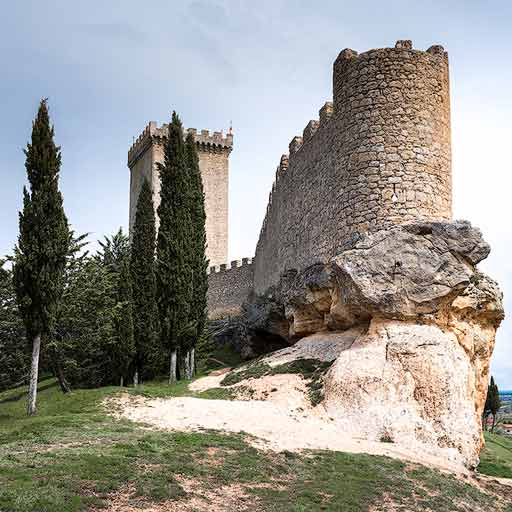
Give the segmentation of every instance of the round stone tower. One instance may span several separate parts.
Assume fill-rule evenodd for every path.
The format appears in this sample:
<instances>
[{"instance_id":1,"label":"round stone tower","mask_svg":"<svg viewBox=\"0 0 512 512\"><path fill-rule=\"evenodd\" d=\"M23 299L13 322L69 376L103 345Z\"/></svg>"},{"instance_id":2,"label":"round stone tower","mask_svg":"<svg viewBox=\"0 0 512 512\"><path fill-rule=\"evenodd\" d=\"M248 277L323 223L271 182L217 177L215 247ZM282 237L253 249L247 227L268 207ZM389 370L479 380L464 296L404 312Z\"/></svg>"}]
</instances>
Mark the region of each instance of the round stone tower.
<instances>
[{"instance_id":1,"label":"round stone tower","mask_svg":"<svg viewBox=\"0 0 512 512\"><path fill-rule=\"evenodd\" d=\"M384 228L411 220L450 220L452 214L449 74L447 54L441 46L432 46L426 51L413 50L411 41L397 41L395 48L376 49L361 54L349 49L343 50L334 63L333 86L336 139L334 150L337 174L341 180L338 197L343 209L340 225L342 237L355 233Z\"/></svg>"}]
</instances>

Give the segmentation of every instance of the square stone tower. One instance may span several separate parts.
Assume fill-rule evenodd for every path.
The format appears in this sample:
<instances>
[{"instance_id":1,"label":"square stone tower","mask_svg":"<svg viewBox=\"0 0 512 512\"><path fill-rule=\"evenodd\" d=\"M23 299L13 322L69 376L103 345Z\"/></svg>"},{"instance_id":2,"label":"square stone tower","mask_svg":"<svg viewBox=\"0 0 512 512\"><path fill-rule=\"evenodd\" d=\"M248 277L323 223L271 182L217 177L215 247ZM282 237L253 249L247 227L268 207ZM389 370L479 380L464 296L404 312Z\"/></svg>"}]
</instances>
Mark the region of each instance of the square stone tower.
<instances>
[{"instance_id":1,"label":"square stone tower","mask_svg":"<svg viewBox=\"0 0 512 512\"><path fill-rule=\"evenodd\" d=\"M185 133L190 132L194 133L197 147L205 196L207 248L206 254L210 261L210 265L218 265L228 262L228 194L229 172L229 156L233 146L233 134L223 135L221 131L210 134L208 130L198 132L194 129L187 129ZM157 163L163 163L163 145L168 133L168 125L164 124L160 129L155 122L150 122L128 151L128 166L130 170L130 233L134 222L138 197L144 176L149 180L153 193L155 213L160 201L160 181L157 168ZM159 223L157 216L157 229Z\"/></svg>"}]
</instances>

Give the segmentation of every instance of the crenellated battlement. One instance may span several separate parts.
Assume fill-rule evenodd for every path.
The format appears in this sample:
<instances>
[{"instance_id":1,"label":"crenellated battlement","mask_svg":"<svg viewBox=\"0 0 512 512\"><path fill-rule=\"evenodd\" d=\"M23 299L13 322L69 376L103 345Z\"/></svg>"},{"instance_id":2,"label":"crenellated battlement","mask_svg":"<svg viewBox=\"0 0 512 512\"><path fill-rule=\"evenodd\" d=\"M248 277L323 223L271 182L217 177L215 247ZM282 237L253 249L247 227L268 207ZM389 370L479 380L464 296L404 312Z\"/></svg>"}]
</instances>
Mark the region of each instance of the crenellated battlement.
<instances>
[{"instance_id":1,"label":"crenellated battlement","mask_svg":"<svg viewBox=\"0 0 512 512\"><path fill-rule=\"evenodd\" d=\"M223 264L212 266L211 265L207 271L208 275L212 274L225 272L227 271L239 269L243 267L251 266L253 263L253 258L243 258L240 260L234 260L227 264Z\"/></svg>"},{"instance_id":2,"label":"crenellated battlement","mask_svg":"<svg viewBox=\"0 0 512 512\"><path fill-rule=\"evenodd\" d=\"M401 55L399 56L405 60L409 60L412 54L423 55L429 54L429 55L438 57L440 56L447 58L448 54L441 45L432 45L426 50L414 49L411 40L398 40L393 48L384 48L372 49L365 52L359 53L353 49L347 48L340 52L334 64L334 66L345 61L364 59L375 56L379 54L394 52Z\"/></svg>"},{"instance_id":3,"label":"crenellated battlement","mask_svg":"<svg viewBox=\"0 0 512 512\"><path fill-rule=\"evenodd\" d=\"M290 164L290 159L297 153L299 153L302 148L315 139L315 136L320 129L327 129L333 115L333 103L328 101L319 109L319 120L310 120L303 130L303 135L293 137L289 144L289 154L282 154L279 166L276 168L275 177L268 200L266 212L261 229L260 234L266 227L269 210L271 209L274 192L279 191L278 182L285 176Z\"/></svg>"},{"instance_id":4,"label":"crenellated battlement","mask_svg":"<svg viewBox=\"0 0 512 512\"><path fill-rule=\"evenodd\" d=\"M231 152L233 145L233 134L231 128L226 135L221 131L198 130L194 128L189 128L184 130L184 137L189 133L193 134L199 151L206 152ZM133 143L128 152L128 166L131 168L134 164L147 150L153 144L163 144L168 132L168 124L164 124L159 128L156 122L151 121Z\"/></svg>"},{"instance_id":5,"label":"crenellated battlement","mask_svg":"<svg viewBox=\"0 0 512 512\"><path fill-rule=\"evenodd\" d=\"M303 130L302 136L294 136L289 144L289 152L290 156L296 153L308 142L312 140L320 127L322 127L328 123L332 117L333 113L333 103L329 101L323 105L319 111L319 120L310 120Z\"/></svg>"},{"instance_id":6,"label":"crenellated battlement","mask_svg":"<svg viewBox=\"0 0 512 512\"><path fill-rule=\"evenodd\" d=\"M254 286L254 266L252 258L244 258L241 260L234 260L229 264L224 264L210 267L208 274L208 315L210 319L239 315L243 309L243 304L247 302L252 294Z\"/></svg>"}]
</instances>

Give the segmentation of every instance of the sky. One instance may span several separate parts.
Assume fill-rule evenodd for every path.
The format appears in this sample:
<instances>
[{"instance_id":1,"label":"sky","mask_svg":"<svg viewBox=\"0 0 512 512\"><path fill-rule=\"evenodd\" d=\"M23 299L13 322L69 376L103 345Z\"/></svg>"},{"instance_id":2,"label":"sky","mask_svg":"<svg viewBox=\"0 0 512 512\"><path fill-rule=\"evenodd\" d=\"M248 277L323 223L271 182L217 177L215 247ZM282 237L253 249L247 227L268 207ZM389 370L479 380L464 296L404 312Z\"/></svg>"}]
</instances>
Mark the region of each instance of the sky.
<instances>
[{"instance_id":1,"label":"sky","mask_svg":"<svg viewBox=\"0 0 512 512\"><path fill-rule=\"evenodd\" d=\"M11 252L16 241L18 216L25 177L23 149L29 139L32 121L40 99L48 96L57 142L62 148L61 187L69 220L77 233L89 232L92 242L128 225L129 174L126 164L128 147L149 121L166 122L172 109L178 111L186 127L226 131L232 121L235 138L230 163L230 260L253 256L276 166L293 136L301 134L309 119L318 119L318 109L332 97L332 64L341 49L351 48L360 52L373 48L393 46L397 39L411 39L416 50L441 43L449 53L451 80L454 215L479 227L492 247L492 253L480 267L498 281L505 294L506 312L512 311L512 159L511 155L512 85L512 4L509 0L484 2L473 0L413 1L328 1L154 0L150 2L122 0L75 2L55 0L0 0L2 27L0 34L0 61L3 67L0 82L0 256ZM500 387L512 389L512 320L507 318L498 333L492 371Z\"/></svg>"}]
</instances>

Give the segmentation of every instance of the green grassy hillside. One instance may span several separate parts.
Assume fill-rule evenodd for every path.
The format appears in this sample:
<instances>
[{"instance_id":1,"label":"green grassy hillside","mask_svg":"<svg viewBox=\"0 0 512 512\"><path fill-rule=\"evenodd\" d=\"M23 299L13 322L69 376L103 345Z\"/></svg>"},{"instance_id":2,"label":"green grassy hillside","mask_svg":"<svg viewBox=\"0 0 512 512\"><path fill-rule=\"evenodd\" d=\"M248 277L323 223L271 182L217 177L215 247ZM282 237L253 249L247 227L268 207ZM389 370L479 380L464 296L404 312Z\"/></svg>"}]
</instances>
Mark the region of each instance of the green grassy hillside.
<instances>
[{"instance_id":1,"label":"green grassy hillside","mask_svg":"<svg viewBox=\"0 0 512 512\"><path fill-rule=\"evenodd\" d=\"M242 436L213 433L171 433L152 431L125 421L119 421L106 414L101 401L118 392L118 388L76 391L65 396L49 381L39 395L39 415L29 418L25 416L25 400L19 400L19 391L0 393L0 512L65 512L108 509L111 503L124 503L142 511L151 504L175 501L176 510L205 510L213 504L224 507L215 510L286 511L384 511L396 506L395 510L434 511L468 511L509 510L507 493L495 483L483 489L424 467L383 457L332 452L277 453L260 451L250 446ZM482 472L510 475L512 457L510 442L492 436L483 457ZM169 394L169 387L155 384L142 387L136 392L154 396ZM186 386L182 384L172 389L172 395L187 394Z\"/></svg>"},{"instance_id":2,"label":"green grassy hillside","mask_svg":"<svg viewBox=\"0 0 512 512\"><path fill-rule=\"evenodd\" d=\"M486 445L481 454L481 460L478 468L479 472L487 475L508 478L512 479L512 438L500 435L492 434L489 432L485 433Z\"/></svg>"}]
</instances>

